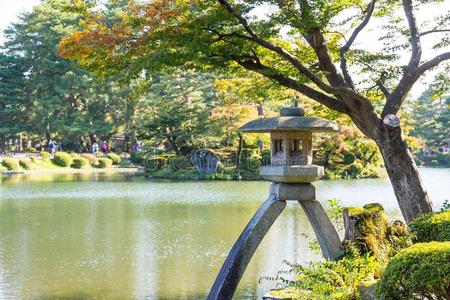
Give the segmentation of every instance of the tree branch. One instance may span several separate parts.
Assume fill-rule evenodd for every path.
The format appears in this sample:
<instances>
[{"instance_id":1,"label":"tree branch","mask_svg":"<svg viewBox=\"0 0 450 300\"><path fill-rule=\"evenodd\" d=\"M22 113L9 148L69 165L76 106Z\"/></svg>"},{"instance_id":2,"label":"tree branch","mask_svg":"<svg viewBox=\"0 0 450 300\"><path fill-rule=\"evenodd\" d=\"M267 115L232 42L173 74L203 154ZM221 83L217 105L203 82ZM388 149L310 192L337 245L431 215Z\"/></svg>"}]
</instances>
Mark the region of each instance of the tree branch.
<instances>
[{"instance_id":1,"label":"tree branch","mask_svg":"<svg viewBox=\"0 0 450 300\"><path fill-rule=\"evenodd\" d=\"M244 28L249 35L246 35L234 32L229 34L222 34L222 36L227 37L234 37L248 40L256 43L276 53L282 57L294 66L300 73L304 75L309 79L321 89L326 92L335 94L337 90L323 82L319 77L305 66L294 56L282 48L271 43L263 39L251 28L246 19L233 9L233 7L225 0L218 0L219 3L231 14L235 17Z\"/></svg>"},{"instance_id":2,"label":"tree branch","mask_svg":"<svg viewBox=\"0 0 450 300\"><path fill-rule=\"evenodd\" d=\"M356 88L355 87L353 81L348 71L346 55L344 54L348 51L358 35L367 25L373 13L375 6L376 0L372 0L368 6L366 12L367 12L363 20L355 29L348 40L346 42L340 49L340 60L341 58L340 66L344 76L345 81L349 84L352 89Z\"/></svg>"},{"instance_id":3,"label":"tree branch","mask_svg":"<svg viewBox=\"0 0 450 300\"><path fill-rule=\"evenodd\" d=\"M318 57L319 63L319 68L324 71L327 79L330 84L335 87L342 87L349 86L339 74L330 56L328 51L328 47L326 46L324 37L319 29L314 29L305 37L309 44L313 49Z\"/></svg>"},{"instance_id":4,"label":"tree branch","mask_svg":"<svg viewBox=\"0 0 450 300\"><path fill-rule=\"evenodd\" d=\"M420 32L420 36L422 36L430 34L435 33L450 32L450 29L434 29L426 31L425 31L421 33Z\"/></svg>"},{"instance_id":5,"label":"tree branch","mask_svg":"<svg viewBox=\"0 0 450 300\"><path fill-rule=\"evenodd\" d=\"M279 83L279 84L297 91L306 96L326 106L331 109L335 110L342 113L347 113L347 109L344 103L336 98L331 97L316 90L306 85L302 84L291 78L287 77L283 75L278 71L274 69L252 60L241 60L237 59L236 61L244 68L258 73Z\"/></svg>"},{"instance_id":6,"label":"tree branch","mask_svg":"<svg viewBox=\"0 0 450 300\"><path fill-rule=\"evenodd\" d=\"M418 67L417 71L419 76L420 76L425 72L432 68L437 66L442 62L450 59L450 52L445 52L424 63Z\"/></svg>"},{"instance_id":7,"label":"tree branch","mask_svg":"<svg viewBox=\"0 0 450 300\"><path fill-rule=\"evenodd\" d=\"M403 7L406 18L407 19L410 32L411 57L403 75L396 88L388 97L382 113L382 119L388 114L396 114L400 108L401 105L414 84L420 76L417 69L421 59L422 53L420 36L413 10L412 0L403 0Z\"/></svg>"},{"instance_id":8,"label":"tree branch","mask_svg":"<svg viewBox=\"0 0 450 300\"><path fill-rule=\"evenodd\" d=\"M387 99L390 96L390 92L389 91L384 85L385 81L385 77L387 74L387 72L383 71L381 74L380 78L376 81L376 85L385 96Z\"/></svg>"},{"instance_id":9,"label":"tree branch","mask_svg":"<svg viewBox=\"0 0 450 300\"><path fill-rule=\"evenodd\" d=\"M411 57L408 66L410 68L418 66L420 62L422 52L420 36L417 24L416 19L413 12L412 0L403 0L403 6L405 14L407 19L410 32L410 42L412 49Z\"/></svg>"}]
</instances>

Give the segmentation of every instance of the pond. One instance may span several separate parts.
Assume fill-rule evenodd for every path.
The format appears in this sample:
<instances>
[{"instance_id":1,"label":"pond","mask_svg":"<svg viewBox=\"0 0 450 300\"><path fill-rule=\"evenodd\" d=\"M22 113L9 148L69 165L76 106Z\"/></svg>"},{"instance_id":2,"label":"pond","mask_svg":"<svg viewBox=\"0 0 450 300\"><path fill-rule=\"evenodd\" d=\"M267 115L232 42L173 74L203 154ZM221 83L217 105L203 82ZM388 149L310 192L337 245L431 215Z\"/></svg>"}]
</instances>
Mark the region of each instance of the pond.
<instances>
[{"instance_id":1,"label":"pond","mask_svg":"<svg viewBox=\"0 0 450 300\"><path fill-rule=\"evenodd\" d=\"M248 220L267 196L269 182L185 181L181 182L154 180L128 175L73 174L67 175L4 176L0 185L0 299L200 299L206 296L226 255ZM312 230L298 204L291 202L261 244L247 270L234 299L254 299L263 295L275 283L265 280L258 282L261 276L273 276L280 270L288 269L283 260L300 263L321 259L307 247ZM328 198L340 198L342 205L360 205L371 202L382 202L392 218L401 217L388 179L367 180L320 181L316 183L318 199L325 205ZM445 199L450 199L450 169L421 169L422 176L436 207L440 207Z\"/></svg>"}]
</instances>

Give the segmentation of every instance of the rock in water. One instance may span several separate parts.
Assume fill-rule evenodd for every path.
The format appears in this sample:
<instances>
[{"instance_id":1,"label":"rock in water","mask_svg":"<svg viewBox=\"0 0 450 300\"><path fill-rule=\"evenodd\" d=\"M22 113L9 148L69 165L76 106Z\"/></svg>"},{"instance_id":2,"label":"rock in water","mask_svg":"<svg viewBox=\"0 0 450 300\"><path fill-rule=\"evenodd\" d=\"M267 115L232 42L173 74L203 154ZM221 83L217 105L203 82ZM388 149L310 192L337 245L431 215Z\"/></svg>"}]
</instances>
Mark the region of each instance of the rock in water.
<instances>
[{"instance_id":1,"label":"rock in water","mask_svg":"<svg viewBox=\"0 0 450 300\"><path fill-rule=\"evenodd\" d=\"M193 165L202 176L207 175L213 174L217 172L218 164L220 160L219 159L212 151L204 149L205 150L197 150L192 153L190 160Z\"/></svg>"}]
</instances>

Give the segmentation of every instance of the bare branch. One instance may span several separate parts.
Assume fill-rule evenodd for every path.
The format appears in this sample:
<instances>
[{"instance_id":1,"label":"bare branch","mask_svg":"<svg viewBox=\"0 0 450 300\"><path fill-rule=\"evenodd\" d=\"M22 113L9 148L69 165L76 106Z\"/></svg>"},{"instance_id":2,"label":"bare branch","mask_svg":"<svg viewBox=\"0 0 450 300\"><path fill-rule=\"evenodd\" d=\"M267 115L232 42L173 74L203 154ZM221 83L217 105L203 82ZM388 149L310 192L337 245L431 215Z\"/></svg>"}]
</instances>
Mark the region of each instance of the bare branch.
<instances>
[{"instance_id":1,"label":"bare branch","mask_svg":"<svg viewBox=\"0 0 450 300\"><path fill-rule=\"evenodd\" d=\"M424 63L418 67L417 72L418 72L418 76L420 76L425 72L432 68L437 66L442 62L446 60L450 60L450 52L445 52Z\"/></svg>"},{"instance_id":2,"label":"bare branch","mask_svg":"<svg viewBox=\"0 0 450 300\"><path fill-rule=\"evenodd\" d=\"M424 36L430 34L435 33L450 32L450 29L433 29L431 30L425 31L421 33L420 32L420 36Z\"/></svg>"},{"instance_id":3,"label":"bare branch","mask_svg":"<svg viewBox=\"0 0 450 300\"><path fill-rule=\"evenodd\" d=\"M346 55L344 54L348 51L360 32L366 27L373 13L375 6L376 0L372 0L367 8L365 16L363 20L355 29L348 40L346 42L340 49L340 60L341 58L340 66L344 76L345 81L349 84L352 89L355 89L354 83L348 71Z\"/></svg>"}]
</instances>

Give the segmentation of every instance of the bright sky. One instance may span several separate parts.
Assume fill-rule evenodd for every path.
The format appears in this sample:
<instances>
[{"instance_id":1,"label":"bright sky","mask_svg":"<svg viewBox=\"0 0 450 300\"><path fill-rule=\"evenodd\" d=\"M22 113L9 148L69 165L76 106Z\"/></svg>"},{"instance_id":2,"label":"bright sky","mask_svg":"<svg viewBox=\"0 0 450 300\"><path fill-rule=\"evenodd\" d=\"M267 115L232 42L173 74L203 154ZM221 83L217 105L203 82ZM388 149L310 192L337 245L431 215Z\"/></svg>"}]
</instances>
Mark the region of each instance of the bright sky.
<instances>
[{"instance_id":1,"label":"bright sky","mask_svg":"<svg viewBox=\"0 0 450 300\"><path fill-rule=\"evenodd\" d=\"M41 0L0 0L0 44L3 44L4 39L3 38L3 30L12 22L17 21L17 16L22 12L31 10L33 6L39 4Z\"/></svg>"},{"instance_id":2,"label":"bright sky","mask_svg":"<svg viewBox=\"0 0 450 300\"><path fill-rule=\"evenodd\" d=\"M40 0L0 0L0 45L4 43L3 31L10 23L16 21L19 14L25 11L29 11L36 5L40 3ZM374 24L377 22L371 22L371 26L365 29L365 35L360 35L355 44L360 44L363 48L370 49L379 49L380 45L376 36L378 24ZM424 20L431 19L436 13L436 7L430 6L425 9L423 9L418 13L415 14L419 20ZM425 89L424 82L416 84L416 85L412 92L413 96L418 96ZM435 51L428 49L424 49L424 58L430 58L436 55ZM444 4L440 4L439 8L446 7L450 7L450 0L444 0ZM407 61L409 54L403 58ZM432 78L431 73L426 77ZM264 12L262 11L257 14L264 14ZM362 36L366 37L362 40Z\"/></svg>"}]
</instances>

